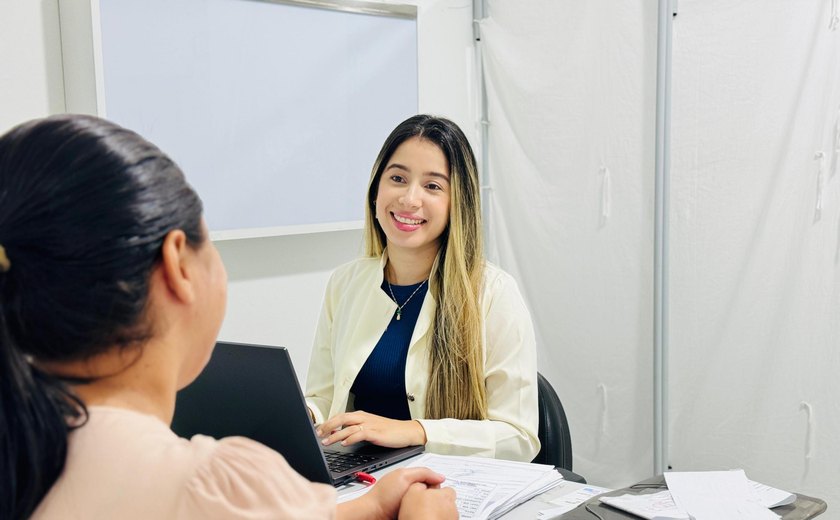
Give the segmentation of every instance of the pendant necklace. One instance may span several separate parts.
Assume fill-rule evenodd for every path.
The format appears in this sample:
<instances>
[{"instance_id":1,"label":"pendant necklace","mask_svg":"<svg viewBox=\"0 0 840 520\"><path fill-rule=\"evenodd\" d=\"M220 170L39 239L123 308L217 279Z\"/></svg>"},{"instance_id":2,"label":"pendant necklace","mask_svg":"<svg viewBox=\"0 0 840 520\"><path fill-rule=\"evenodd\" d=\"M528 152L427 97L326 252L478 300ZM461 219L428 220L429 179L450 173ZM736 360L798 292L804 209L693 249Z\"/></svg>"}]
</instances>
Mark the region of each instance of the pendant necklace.
<instances>
[{"instance_id":1,"label":"pendant necklace","mask_svg":"<svg viewBox=\"0 0 840 520\"><path fill-rule=\"evenodd\" d=\"M426 279L417 286L417 287L405 301L400 305L395 296L392 288L390 282L387 282L390 293L393 300L398 306L396 312L395 317L398 322L401 318L401 314L402 310L408 303L411 299L429 279Z\"/></svg>"}]
</instances>

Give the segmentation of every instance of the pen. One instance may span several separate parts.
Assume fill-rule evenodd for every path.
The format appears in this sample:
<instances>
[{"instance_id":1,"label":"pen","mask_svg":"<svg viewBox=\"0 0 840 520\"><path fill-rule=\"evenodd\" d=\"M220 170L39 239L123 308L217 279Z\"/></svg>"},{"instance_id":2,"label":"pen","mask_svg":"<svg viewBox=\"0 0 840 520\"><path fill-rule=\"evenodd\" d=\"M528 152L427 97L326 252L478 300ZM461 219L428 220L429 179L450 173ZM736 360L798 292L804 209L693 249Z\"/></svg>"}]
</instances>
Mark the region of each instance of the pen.
<instances>
[{"instance_id":1,"label":"pen","mask_svg":"<svg viewBox=\"0 0 840 520\"><path fill-rule=\"evenodd\" d=\"M354 475L358 481L363 482L370 484L374 484L376 482L376 478L369 474L364 472L355 472Z\"/></svg>"}]
</instances>

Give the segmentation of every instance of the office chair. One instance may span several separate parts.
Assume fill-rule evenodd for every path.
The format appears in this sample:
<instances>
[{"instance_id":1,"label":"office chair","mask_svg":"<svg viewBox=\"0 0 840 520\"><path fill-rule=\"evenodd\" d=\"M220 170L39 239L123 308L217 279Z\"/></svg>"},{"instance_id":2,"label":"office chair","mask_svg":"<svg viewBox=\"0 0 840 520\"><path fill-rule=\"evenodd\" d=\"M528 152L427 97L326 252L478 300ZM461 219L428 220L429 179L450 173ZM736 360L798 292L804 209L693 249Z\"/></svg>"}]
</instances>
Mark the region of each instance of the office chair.
<instances>
[{"instance_id":1,"label":"office chair","mask_svg":"<svg viewBox=\"0 0 840 520\"><path fill-rule=\"evenodd\" d=\"M572 471L572 449L570 432L566 416L561 401L551 385L543 375L538 372L538 390L539 422L538 437L541 443L541 449L532 462L556 466L565 479L576 482L586 483L585 479Z\"/></svg>"}]
</instances>

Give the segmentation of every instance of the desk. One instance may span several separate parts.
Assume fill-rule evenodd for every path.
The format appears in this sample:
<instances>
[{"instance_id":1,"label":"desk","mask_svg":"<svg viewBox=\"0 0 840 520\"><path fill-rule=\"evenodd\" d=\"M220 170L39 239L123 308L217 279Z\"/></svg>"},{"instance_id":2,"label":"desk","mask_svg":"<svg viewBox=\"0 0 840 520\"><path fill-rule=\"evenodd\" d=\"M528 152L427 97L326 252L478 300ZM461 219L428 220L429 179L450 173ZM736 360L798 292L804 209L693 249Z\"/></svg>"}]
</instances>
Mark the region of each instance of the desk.
<instances>
[{"instance_id":1,"label":"desk","mask_svg":"<svg viewBox=\"0 0 840 520\"><path fill-rule=\"evenodd\" d=\"M540 511L557 507L551 501L581 489L589 485L564 480L562 484L520 505L501 517L505 520L534 520ZM795 503L788 506L782 506L771 510L782 516L782 520L805 520L816 517L824 512L828 506L823 500L803 495L797 493L797 499ZM604 520L622 520L639 519L635 516L599 503L597 497L586 501ZM581 507L580 508L560 516L558 520L597 520L596 516ZM664 488L664 479L661 475L638 483L647 486L663 486L660 488L643 490L639 493L657 492ZM394 469L409 465L416 457L412 458L376 472L373 475L379 478ZM339 489L339 497L351 494L363 488L364 484L354 483ZM627 490L623 489L608 493L614 495L624 494Z\"/></svg>"}]
</instances>

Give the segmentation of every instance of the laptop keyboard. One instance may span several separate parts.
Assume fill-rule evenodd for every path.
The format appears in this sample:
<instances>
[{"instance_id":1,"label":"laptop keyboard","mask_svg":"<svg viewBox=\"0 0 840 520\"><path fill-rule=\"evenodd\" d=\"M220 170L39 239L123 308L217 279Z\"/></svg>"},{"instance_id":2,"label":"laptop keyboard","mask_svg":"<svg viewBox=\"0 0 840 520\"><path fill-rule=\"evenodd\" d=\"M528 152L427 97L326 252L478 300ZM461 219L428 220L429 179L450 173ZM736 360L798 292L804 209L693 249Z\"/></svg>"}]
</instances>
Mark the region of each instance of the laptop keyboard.
<instances>
[{"instance_id":1,"label":"laptop keyboard","mask_svg":"<svg viewBox=\"0 0 840 520\"><path fill-rule=\"evenodd\" d=\"M325 452L324 454L329 468L331 472L340 473L352 468L365 466L368 463L376 459L376 457L368 455L363 455L354 453L336 452Z\"/></svg>"}]
</instances>

